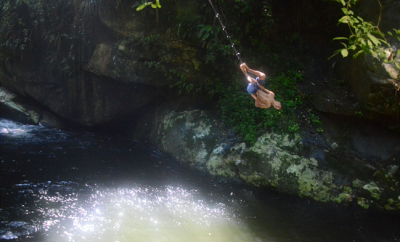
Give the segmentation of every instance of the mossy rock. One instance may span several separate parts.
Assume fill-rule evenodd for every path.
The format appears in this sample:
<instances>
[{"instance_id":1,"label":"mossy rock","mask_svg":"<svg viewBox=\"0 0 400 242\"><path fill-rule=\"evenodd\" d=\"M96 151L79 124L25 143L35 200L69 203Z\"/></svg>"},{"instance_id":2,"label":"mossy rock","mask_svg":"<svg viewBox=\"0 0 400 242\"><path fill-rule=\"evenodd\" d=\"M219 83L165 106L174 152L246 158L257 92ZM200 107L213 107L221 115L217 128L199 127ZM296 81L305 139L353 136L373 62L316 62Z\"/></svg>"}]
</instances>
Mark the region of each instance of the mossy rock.
<instances>
[{"instance_id":1,"label":"mossy rock","mask_svg":"<svg viewBox=\"0 0 400 242\"><path fill-rule=\"evenodd\" d=\"M201 168L201 169L205 168L206 163L216 143L217 138L219 134L218 129L214 126L212 121L208 116L206 112L198 110L191 111L176 113L178 112L172 112L164 117L159 129L159 137L162 148L166 151L170 153L179 160Z\"/></svg>"}]
</instances>

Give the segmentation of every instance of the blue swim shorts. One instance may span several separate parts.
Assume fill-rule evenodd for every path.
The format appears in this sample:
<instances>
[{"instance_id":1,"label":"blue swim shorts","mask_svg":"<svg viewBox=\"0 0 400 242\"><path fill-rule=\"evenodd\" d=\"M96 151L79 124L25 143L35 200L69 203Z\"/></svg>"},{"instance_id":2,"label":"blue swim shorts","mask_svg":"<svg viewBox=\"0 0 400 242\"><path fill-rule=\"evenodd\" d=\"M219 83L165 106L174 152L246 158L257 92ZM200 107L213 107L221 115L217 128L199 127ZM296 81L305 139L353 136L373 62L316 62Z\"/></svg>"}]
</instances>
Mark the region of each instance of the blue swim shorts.
<instances>
[{"instance_id":1,"label":"blue swim shorts","mask_svg":"<svg viewBox=\"0 0 400 242\"><path fill-rule=\"evenodd\" d=\"M259 89L257 84L249 83L247 87L247 90L250 95L255 94L257 91Z\"/></svg>"},{"instance_id":2,"label":"blue swim shorts","mask_svg":"<svg viewBox=\"0 0 400 242\"><path fill-rule=\"evenodd\" d=\"M255 94L259 88L257 84L249 83L247 87L247 90L250 95ZM265 80L261 80L259 83L262 85ZM258 82L259 77L257 77L256 80Z\"/></svg>"}]
</instances>

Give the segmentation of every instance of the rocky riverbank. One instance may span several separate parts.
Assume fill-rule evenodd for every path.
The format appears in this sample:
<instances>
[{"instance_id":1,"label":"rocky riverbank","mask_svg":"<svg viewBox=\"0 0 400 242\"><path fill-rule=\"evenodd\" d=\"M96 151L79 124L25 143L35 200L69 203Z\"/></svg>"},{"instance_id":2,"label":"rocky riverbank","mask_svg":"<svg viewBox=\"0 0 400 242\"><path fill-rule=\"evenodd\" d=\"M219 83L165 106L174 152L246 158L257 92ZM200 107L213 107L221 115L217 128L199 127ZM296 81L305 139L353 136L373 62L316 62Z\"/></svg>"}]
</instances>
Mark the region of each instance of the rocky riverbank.
<instances>
[{"instance_id":1,"label":"rocky riverbank","mask_svg":"<svg viewBox=\"0 0 400 242\"><path fill-rule=\"evenodd\" d=\"M32 35L31 48L16 53L3 48L0 57L0 105L2 117L27 123L59 128L67 125L123 131L125 136L148 140L177 159L201 171L232 179L239 179L254 186L271 187L285 193L293 194L323 202L331 202L400 212L400 153L398 116L400 112L398 89L400 74L395 64L383 59L367 55L353 60L325 60L332 53L327 43L318 41L328 37L314 31L314 22L308 21L302 34L306 40L294 33L286 43L297 47L286 46L276 53L270 48L266 68L284 69L285 59L294 59L302 65L303 82L298 84L295 92L304 102L300 108L284 103L283 108L294 108L293 119L298 120L293 133L264 129L252 144L247 143L222 120L219 106L219 97L212 96L217 91L204 88L242 74L223 68L236 68L228 61L219 61L204 49L213 48L212 41L204 42L206 36L199 35L208 30L211 36L212 27L196 26L205 29L196 32L202 39L194 41L175 31L178 25L188 14L198 14L199 10L182 1L164 6L163 11L146 13L132 12L129 1L107 2L107 11L101 13L93 10L85 17L81 8L59 2L52 2L61 9L68 9L69 24L63 27L68 31L55 43L43 34ZM277 12L275 29L267 37L296 30L296 19L286 20L285 11L299 11L294 7L282 10L278 1L273 1L271 6ZM393 4L393 8L383 10L385 28L390 28L400 20L393 9L400 9L399 4ZM318 132L310 128L309 110L317 113L322 122ZM305 43L309 44L306 54L292 54ZM390 39L391 47L381 49L387 53L399 47L397 42ZM306 10L318 16L322 15L310 5ZM225 50L225 59L231 58L229 46ZM317 29L325 29L325 24L319 24ZM318 0L313 5L323 4ZM30 10L37 11L34 5Z\"/></svg>"}]
</instances>

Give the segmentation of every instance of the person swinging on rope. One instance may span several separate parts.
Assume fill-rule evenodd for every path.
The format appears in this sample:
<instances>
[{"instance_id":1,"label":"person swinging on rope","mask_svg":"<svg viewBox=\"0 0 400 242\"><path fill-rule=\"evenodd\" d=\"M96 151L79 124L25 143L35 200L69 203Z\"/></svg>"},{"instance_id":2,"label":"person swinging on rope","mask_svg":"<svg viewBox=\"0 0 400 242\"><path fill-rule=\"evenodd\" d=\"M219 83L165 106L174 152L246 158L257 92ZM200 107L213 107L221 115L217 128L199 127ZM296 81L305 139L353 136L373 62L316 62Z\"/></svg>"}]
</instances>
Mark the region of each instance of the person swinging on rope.
<instances>
[{"instance_id":1,"label":"person swinging on rope","mask_svg":"<svg viewBox=\"0 0 400 242\"><path fill-rule=\"evenodd\" d=\"M281 108L281 103L279 102L274 99L275 94L271 91L268 90L262 86L263 82L265 81L266 75L262 72L250 69L245 63L244 63L240 65L241 72L242 71L243 72L247 79L249 83L247 87L247 90L250 95L255 99L255 106L259 108L271 108L271 104L275 109L280 110ZM257 76L256 80L247 73L255 74L253 75Z\"/></svg>"}]
</instances>

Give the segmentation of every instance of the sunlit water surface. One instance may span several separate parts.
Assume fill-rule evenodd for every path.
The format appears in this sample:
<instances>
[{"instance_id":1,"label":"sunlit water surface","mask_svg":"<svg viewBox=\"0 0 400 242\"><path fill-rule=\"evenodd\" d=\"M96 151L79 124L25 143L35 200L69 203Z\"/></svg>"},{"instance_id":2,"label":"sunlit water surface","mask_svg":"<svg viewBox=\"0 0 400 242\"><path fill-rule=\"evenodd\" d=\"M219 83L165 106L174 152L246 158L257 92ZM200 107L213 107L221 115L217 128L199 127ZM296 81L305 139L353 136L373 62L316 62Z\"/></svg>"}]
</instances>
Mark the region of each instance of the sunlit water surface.
<instances>
[{"instance_id":1,"label":"sunlit water surface","mask_svg":"<svg viewBox=\"0 0 400 242\"><path fill-rule=\"evenodd\" d=\"M32 241L105 241L112 242L135 241L269 241L398 241L400 237L400 221L398 217L366 212L357 208L344 208L329 204L321 204L246 186L239 181L221 179L188 168L146 143L128 139L112 138L85 132L55 130L36 126L23 125L2 119L0 123L1 152L1 184L0 239L5 240Z\"/></svg>"}]
</instances>

